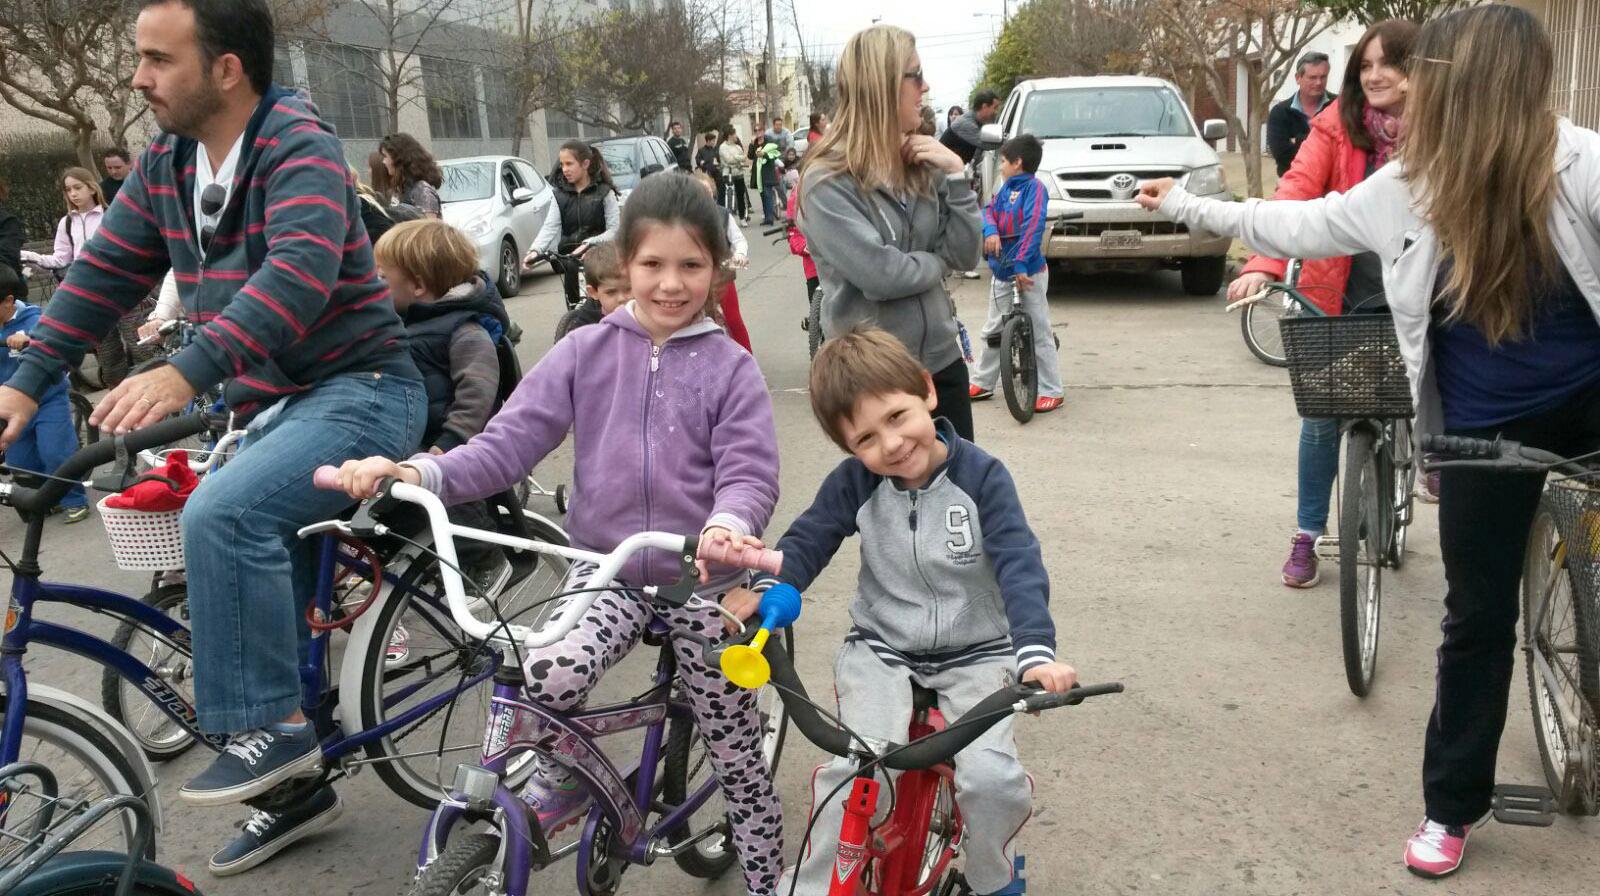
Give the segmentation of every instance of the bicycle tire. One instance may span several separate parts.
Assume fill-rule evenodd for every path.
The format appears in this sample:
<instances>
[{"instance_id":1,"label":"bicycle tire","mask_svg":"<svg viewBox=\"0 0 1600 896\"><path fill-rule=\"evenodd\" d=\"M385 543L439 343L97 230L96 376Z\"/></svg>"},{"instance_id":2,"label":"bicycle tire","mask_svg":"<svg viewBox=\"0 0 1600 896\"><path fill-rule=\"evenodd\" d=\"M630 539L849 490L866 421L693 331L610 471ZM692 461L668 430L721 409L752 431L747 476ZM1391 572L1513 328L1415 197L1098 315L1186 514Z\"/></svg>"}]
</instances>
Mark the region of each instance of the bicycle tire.
<instances>
[{"instance_id":1,"label":"bicycle tire","mask_svg":"<svg viewBox=\"0 0 1600 896\"><path fill-rule=\"evenodd\" d=\"M495 861L499 852L500 839L495 833L475 832L458 838L421 873L408 891L408 896L460 896L495 868Z\"/></svg>"},{"instance_id":2,"label":"bicycle tire","mask_svg":"<svg viewBox=\"0 0 1600 896\"><path fill-rule=\"evenodd\" d=\"M103 708L135 737L147 757L153 762L168 761L188 751L197 742L188 730L178 725L155 705L145 693L110 666L102 668L101 699ZM187 681L187 688L179 693L194 706L192 652L188 645L152 639L151 651L160 650L160 654L131 651L134 638L141 632L152 634L146 629L131 620L125 620L118 627L110 642L120 651L135 656L160 675L165 683L176 690ZM187 620L187 587L183 582L156 587L141 599L146 605L165 614L178 613L181 622ZM161 675L162 670L178 669L178 673Z\"/></svg>"},{"instance_id":3,"label":"bicycle tire","mask_svg":"<svg viewBox=\"0 0 1600 896\"><path fill-rule=\"evenodd\" d=\"M1008 410L1019 423L1028 423L1034 415L1037 396L1037 369L1030 322L1025 315L1014 314L1004 322L1000 339L1000 378Z\"/></svg>"},{"instance_id":4,"label":"bicycle tire","mask_svg":"<svg viewBox=\"0 0 1600 896\"><path fill-rule=\"evenodd\" d=\"M1391 532L1387 542L1386 560L1391 569L1400 570L1404 564L1408 538L1409 526L1412 521L1415 499L1415 487L1418 471L1411 427L1407 421L1403 419L1395 421L1389 456L1391 490L1394 514Z\"/></svg>"},{"instance_id":5,"label":"bicycle tire","mask_svg":"<svg viewBox=\"0 0 1600 896\"><path fill-rule=\"evenodd\" d=\"M362 652L359 691L362 730L372 730L383 724L390 712L404 712L404 706L385 699L382 684L415 668L429 674L436 671L454 687L459 687L460 666L434 670L431 658L413 666L396 665L389 652L396 641L395 629L412 605L409 594L392 594L375 610L374 631ZM376 774L397 796L420 807L434 809L442 795L450 789L456 763L425 756L402 759L398 756L438 747L438 730L430 728L411 740L398 744L393 734L373 739L366 748ZM447 613L441 614L430 607L421 615L415 614L417 626L425 621L462 663L474 664L488 659L476 655L477 642L467 643ZM487 678L474 687L483 692L483 709L474 711L458 705L452 715L452 728L480 733L487 715L488 690L493 682ZM429 554L413 558L398 578L421 589L431 576L437 589L437 562ZM558 566L540 554L539 567L516 587L544 588L547 581L558 587L565 575L565 564ZM565 535L540 519L524 517L531 538L555 544L568 545ZM529 751L504 777L508 787L516 788L532 770L534 755ZM401 737L402 741L435 717L443 721L444 705L415 722ZM415 636L406 633L405 649L409 651ZM497 594L497 602L522 592ZM429 695L419 689L417 699L427 699ZM548 567L549 576L540 572Z\"/></svg>"},{"instance_id":6,"label":"bicycle tire","mask_svg":"<svg viewBox=\"0 0 1600 896\"><path fill-rule=\"evenodd\" d=\"M1585 651L1578 624L1580 601L1574 600L1570 579L1555 561L1562 542L1553 510L1546 498L1541 500L1530 530L1521 583L1525 632L1523 645L1535 737L1545 777L1559 812L1574 815L1600 814L1600 774L1594 748L1600 733L1596 712L1581 693L1581 671L1570 668L1564 658L1571 658L1579 667L1597 662L1594 650ZM1535 658L1542 653L1558 681L1565 679L1568 687L1558 694L1551 692ZM1558 704L1564 704L1569 715L1577 717L1580 730L1568 730ZM1551 612L1545 612L1544 604L1547 590L1551 599ZM1576 650L1564 649L1569 638L1578 642Z\"/></svg>"},{"instance_id":7,"label":"bicycle tire","mask_svg":"<svg viewBox=\"0 0 1600 896\"><path fill-rule=\"evenodd\" d=\"M938 776L935 785L937 789L926 827L922 830L923 854L917 888L931 887L933 881L945 878L954 871L950 866L958 851L964 828L964 823L957 804L954 783L950 778Z\"/></svg>"},{"instance_id":8,"label":"bicycle tire","mask_svg":"<svg viewBox=\"0 0 1600 896\"><path fill-rule=\"evenodd\" d=\"M807 322L809 356L814 358L824 340L821 321L821 314L823 299L823 290L819 286L812 294L809 300Z\"/></svg>"},{"instance_id":9,"label":"bicycle tire","mask_svg":"<svg viewBox=\"0 0 1600 896\"><path fill-rule=\"evenodd\" d=\"M41 746L22 753L21 758L39 762L51 768L56 774L60 797L85 806L111 795L124 794L143 796L138 772L117 746L90 721L51 705L29 698L23 725L24 739L33 738ZM86 844L75 840L75 848L98 848L125 854L133 848L136 821L129 812L117 812L84 834L111 831L114 839ZM82 772L93 778L94 790L71 794L65 792L74 782L83 781ZM80 774L64 772L57 758L64 755L82 765ZM8 862L7 841L0 839L0 866ZM152 835L144 858L155 860L156 842ZM0 692L0 717L5 713L9 696ZM58 807L55 823L64 820Z\"/></svg>"},{"instance_id":10,"label":"bicycle tire","mask_svg":"<svg viewBox=\"0 0 1600 896\"><path fill-rule=\"evenodd\" d=\"M126 855L100 851L82 851L72 850L57 855L9 892L7 896L113 896L126 865ZM134 881L130 890L131 896L197 896L201 892L190 882L180 878L175 870L150 861L141 861L134 869Z\"/></svg>"},{"instance_id":11,"label":"bicycle tire","mask_svg":"<svg viewBox=\"0 0 1600 896\"><path fill-rule=\"evenodd\" d=\"M1277 322L1291 314L1286 310L1282 301L1270 303L1263 301L1249 304L1242 307L1240 321L1242 334L1246 346L1257 359L1270 366L1287 367L1287 360Z\"/></svg>"},{"instance_id":12,"label":"bicycle tire","mask_svg":"<svg viewBox=\"0 0 1600 896\"><path fill-rule=\"evenodd\" d=\"M1381 544L1383 528L1379 507L1381 496L1373 434L1362 428L1351 429L1346 439L1339 526L1340 610L1344 665L1348 684L1353 694L1362 698L1369 694L1375 673L1381 594Z\"/></svg>"},{"instance_id":13,"label":"bicycle tire","mask_svg":"<svg viewBox=\"0 0 1600 896\"><path fill-rule=\"evenodd\" d=\"M563 313L556 326L555 331L554 342L559 342L572 331L581 326L581 308L572 308Z\"/></svg>"},{"instance_id":14,"label":"bicycle tire","mask_svg":"<svg viewBox=\"0 0 1600 896\"><path fill-rule=\"evenodd\" d=\"M62 887L53 886L47 891L35 891L27 888L26 884L12 892L11 896L114 896L118 880L115 876L108 876L97 868L84 875L83 880L76 880ZM176 883L169 886L155 885L139 882L132 886L129 896L196 896L200 892L192 887L186 888Z\"/></svg>"},{"instance_id":15,"label":"bicycle tire","mask_svg":"<svg viewBox=\"0 0 1600 896\"><path fill-rule=\"evenodd\" d=\"M704 741L692 720L676 719L670 724L664 755L662 799L666 806L677 806L701 785L691 782L695 771L710 764L708 758L702 758L694 770L690 769L691 750L696 743L703 745ZM722 829L722 835L695 844L673 858L679 868L688 875L702 879L715 879L728 871L737 861L729 823L725 817L713 825ZM777 709L770 715L763 713L763 753L767 760L769 773L775 773L779 762L788 724L781 700L772 699L769 704ZM675 845L693 834L686 826L667 833L668 842ZM794 640L792 628L784 628L784 649L793 656ZM775 688L769 687L762 689L766 696L775 696ZM775 726L769 724L773 716L778 719Z\"/></svg>"}]
</instances>

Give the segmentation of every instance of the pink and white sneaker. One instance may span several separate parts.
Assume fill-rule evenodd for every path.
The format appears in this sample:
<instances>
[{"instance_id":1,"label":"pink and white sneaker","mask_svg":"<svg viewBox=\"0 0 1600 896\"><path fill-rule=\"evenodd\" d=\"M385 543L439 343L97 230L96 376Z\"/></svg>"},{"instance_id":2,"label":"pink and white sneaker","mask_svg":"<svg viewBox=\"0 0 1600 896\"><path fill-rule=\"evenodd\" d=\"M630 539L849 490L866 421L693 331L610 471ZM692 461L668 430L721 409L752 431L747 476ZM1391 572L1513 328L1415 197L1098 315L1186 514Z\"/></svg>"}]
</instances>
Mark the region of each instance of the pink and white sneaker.
<instances>
[{"instance_id":1,"label":"pink and white sneaker","mask_svg":"<svg viewBox=\"0 0 1600 896\"><path fill-rule=\"evenodd\" d=\"M1465 825L1443 825L1426 818L1409 840L1403 859L1408 870L1421 877L1438 878L1448 876L1457 870L1462 862L1466 843L1471 832L1479 827L1488 818L1487 814L1476 823Z\"/></svg>"}]
</instances>

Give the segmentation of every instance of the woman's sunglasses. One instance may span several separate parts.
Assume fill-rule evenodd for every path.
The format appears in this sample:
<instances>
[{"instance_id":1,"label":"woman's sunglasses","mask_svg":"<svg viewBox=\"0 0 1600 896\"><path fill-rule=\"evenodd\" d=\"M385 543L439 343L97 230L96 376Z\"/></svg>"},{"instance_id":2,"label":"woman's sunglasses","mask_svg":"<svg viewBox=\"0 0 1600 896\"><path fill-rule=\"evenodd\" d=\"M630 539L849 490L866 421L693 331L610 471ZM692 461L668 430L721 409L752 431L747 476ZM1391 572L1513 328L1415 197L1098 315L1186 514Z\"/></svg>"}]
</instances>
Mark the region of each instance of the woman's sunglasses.
<instances>
[{"instance_id":1,"label":"woman's sunglasses","mask_svg":"<svg viewBox=\"0 0 1600 896\"><path fill-rule=\"evenodd\" d=\"M915 80L919 87L927 87L922 68L918 69L908 73L903 74L903 79L911 80Z\"/></svg>"}]
</instances>

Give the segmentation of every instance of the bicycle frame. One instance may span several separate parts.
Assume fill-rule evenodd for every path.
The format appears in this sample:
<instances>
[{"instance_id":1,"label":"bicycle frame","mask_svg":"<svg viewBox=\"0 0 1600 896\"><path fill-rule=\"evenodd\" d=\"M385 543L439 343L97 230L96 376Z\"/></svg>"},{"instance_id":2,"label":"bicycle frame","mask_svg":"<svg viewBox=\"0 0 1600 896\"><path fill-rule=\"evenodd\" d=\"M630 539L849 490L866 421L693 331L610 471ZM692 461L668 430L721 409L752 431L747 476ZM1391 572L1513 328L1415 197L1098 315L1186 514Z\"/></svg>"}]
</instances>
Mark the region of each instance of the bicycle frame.
<instances>
[{"instance_id":1,"label":"bicycle frame","mask_svg":"<svg viewBox=\"0 0 1600 896\"><path fill-rule=\"evenodd\" d=\"M494 812L501 827L501 855L495 866L504 869L504 896L525 896L532 872L573 851L580 853L579 882L586 880L588 858L595 850L610 851L632 864L648 864L656 858L655 842L681 825L709 799L721 785L714 779L705 783L652 827L646 821L655 800L657 775L667 721L674 719L693 721L688 703L672 700L671 691L676 668L668 630L659 620L651 622L648 636L663 639L650 690L630 701L566 714L525 700L523 671L515 666L503 667L497 675L478 767L460 766L455 788L431 815L418 855L418 873L446 850L451 831L461 820ZM526 805L503 781L512 759L530 750L552 758L579 778L596 799L580 840L553 855ZM644 727L646 739L636 763L619 769L595 743L599 738ZM609 825L608 843L596 843L602 817Z\"/></svg>"}]
</instances>

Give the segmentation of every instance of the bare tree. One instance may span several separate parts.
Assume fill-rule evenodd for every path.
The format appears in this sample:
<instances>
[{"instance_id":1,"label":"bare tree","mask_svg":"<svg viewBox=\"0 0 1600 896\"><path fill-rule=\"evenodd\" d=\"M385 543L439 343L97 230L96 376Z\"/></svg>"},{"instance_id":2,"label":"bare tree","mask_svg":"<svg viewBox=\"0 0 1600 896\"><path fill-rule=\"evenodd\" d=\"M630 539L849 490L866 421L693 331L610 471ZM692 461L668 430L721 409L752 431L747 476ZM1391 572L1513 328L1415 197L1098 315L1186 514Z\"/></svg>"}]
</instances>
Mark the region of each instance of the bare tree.
<instances>
[{"instance_id":1,"label":"bare tree","mask_svg":"<svg viewBox=\"0 0 1600 896\"><path fill-rule=\"evenodd\" d=\"M1306 45L1331 25L1335 18L1310 0L1151 0L1152 20L1160 30L1159 52L1151 55L1172 72L1191 73L1201 79L1216 99L1243 153L1250 196L1263 194L1261 132L1272 102ZM1244 118L1226 100L1233 88L1228 82L1240 68L1245 72Z\"/></svg>"},{"instance_id":2,"label":"bare tree","mask_svg":"<svg viewBox=\"0 0 1600 896\"><path fill-rule=\"evenodd\" d=\"M696 21L681 4L667 3L660 8L608 12L561 41L561 80L559 94L553 105L579 122L618 131L640 130L657 121L662 111L692 94L699 82L714 69L719 49L704 21Z\"/></svg>"},{"instance_id":3,"label":"bare tree","mask_svg":"<svg viewBox=\"0 0 1600 896\"><path fill-rule=\"evenodd\" d=\"M1339 16L1350 18L1365 26L1388 19L1404 19L1419 23L1436 16L1466 6L1474 5L1480 0L1317 0L1316 4Z\"/></svg>"},{"instance_id":4,"label":"bare tree","mask_svg":"<svg viewBox=\"0 0 1600 896\"><path fill-rule=\"evenodd\" d=\"M544 0L513 0L515 20L499 40L492 41L487 56L493 68L502 74L509 96L503 112L510 115L511 155L520 156L522 143L527 131L526 123L535 110L551 105L562 85L559 56L555 43L573 33L572 27L556 12L554 4Z\"/></svg>"},{"instance_id":5,"label":"bare tree","mask_svg":"<svg viewBox=\"0 0 1600 896\"><path fill-rule=\"evenodd\" d=\"M808 49L801 28L797 0L789 0L789 6L798 45L800 75L805 81L811 104L811 111L832 112L836 98L836 85L834 81L836 61L831 55L824 54L815 49Z\"/></svg>"}]
</instances>

